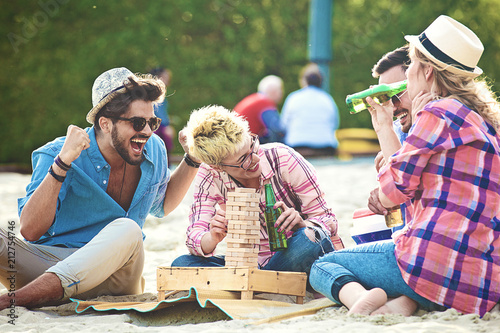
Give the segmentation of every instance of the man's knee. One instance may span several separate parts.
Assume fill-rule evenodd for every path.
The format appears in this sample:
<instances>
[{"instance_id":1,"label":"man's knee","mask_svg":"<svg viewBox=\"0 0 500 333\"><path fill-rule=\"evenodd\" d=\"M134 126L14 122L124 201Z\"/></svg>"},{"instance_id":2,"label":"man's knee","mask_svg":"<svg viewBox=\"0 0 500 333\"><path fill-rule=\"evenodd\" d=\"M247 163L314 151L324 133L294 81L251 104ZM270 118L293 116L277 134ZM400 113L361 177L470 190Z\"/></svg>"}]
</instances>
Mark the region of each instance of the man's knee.
<instances>
[{"instance_id":1,"label":"man's knee","mask_svg":"<svg viewBox=\"0 0 500 333\"><path fill-rule=\"evenodd\" d=\"M106 228L111 228L116 229L115 234L119 237L124 241L135 241L140 240L141 242L143 238L142 231L138 224L134 220L127 218L120 218L111 222Z\"/></svg>"}]
</instances>

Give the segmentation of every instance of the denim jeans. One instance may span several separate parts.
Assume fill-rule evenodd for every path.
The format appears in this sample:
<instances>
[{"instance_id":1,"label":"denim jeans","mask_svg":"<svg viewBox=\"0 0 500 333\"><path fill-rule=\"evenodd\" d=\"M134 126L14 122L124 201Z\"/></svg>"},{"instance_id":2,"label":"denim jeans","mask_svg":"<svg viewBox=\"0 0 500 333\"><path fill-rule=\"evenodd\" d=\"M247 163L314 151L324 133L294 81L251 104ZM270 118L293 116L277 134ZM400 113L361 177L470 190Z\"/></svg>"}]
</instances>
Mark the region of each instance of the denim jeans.
<instances>
[{"instance_id":1,"label":"denim jeans","mask_svg":"<svg viewBox=\"0 0 500 333\"><path fill-rule=\"evenodd\" d=\"M310 281L311 286L317 291L324 295L334 302L341 304L338 298L338 294L341 288L346 284L353 281L360 283L365 289L371 289L376 287L381 288L386 292L389 298L394 298L405 295L417 302L422 309L429 311L444 310L443 306L436 304L414 292L406 283L402 277L394 254L395 246L393 240L388 240L359 245L351 248L333 252L326 255L316 261L311 268Z\"/></svg>"},{"instance_id":2,"label":"denim jeans","mask_svg":"<svg viewBox=\"0 0 500 333\"><path fill-rule=\"evenodd\" d=\"M283 251L277 251L271 258L264 267L259 268L265 270L305 272L309 275L311 266L316 259L329 252L333 251L333 246L329 237L321 228L316 227L306 227L296 230L288 240L288 248ZM175 259L170 266L175 267L223 267L225 264L224 256L215 256L207 257L191 255L184 255ZM315 242L311 241L304 232L309 228L314 231L315 237Z\"/></svg>"}]
</instances>

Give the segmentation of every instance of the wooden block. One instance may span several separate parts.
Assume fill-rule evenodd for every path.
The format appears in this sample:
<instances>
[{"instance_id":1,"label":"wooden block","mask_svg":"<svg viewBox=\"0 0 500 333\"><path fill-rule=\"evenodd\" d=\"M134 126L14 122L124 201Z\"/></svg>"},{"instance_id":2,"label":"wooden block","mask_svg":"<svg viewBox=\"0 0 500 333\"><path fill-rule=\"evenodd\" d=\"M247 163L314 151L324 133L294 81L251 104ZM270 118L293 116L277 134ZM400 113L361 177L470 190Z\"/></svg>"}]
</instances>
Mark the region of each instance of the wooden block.
<instances>
[{"instance_id":1,"label":"wooden block","mask_svg":"<svg viewBox=\"0 0 500 333\"><path fill-rule=\"evenodd\" d=\"M249 215L245 215L240 213L242 212L236 212L236 214L230 213L231 214L226 214L226 219L231 220L250 221L260 221L259 219L259 215L254 213L255 214Z\"/></svg>"},{"instance_id":2,"label":"wooden block","mask_svg":"<svg viewBox=\"0 0 500 333\"><path fill-rule=\"evenodd\" d=\"M227 257L229 261L230 260L236 262L243 262L245 261L243 256L239 255L238 254L234 255L230 253L226 253L226 259Z\"/></svg>"},{"instance_id":3,"label":"wooden block","mask_svg":"<svg viewBox=\"0 0 500 333\"><path fill-rule=\"evenodd\" d=\"M228 251L226 253L226 258L230 258L233 261L239 261L243 262L244 257L245 253L235 253Z\"/></svg>"},{"instance_id":4,"label":"wooden block","mask_svg":"<svg viewBox=\"0 0 500 333\"><path fill-rule=\"evenodd\" d=\"M260 230L261 230L260 226L247 226L235 224L236 225L228 225L228 234L233 234L231 233L240 234L247 234L256 235L260 234Z\"/></svg>"},{"instance_id":5,"label":"wooden block","mask_svg":"<svg viewBox=\"0 0 500 333\"><path fill-rule=\"evenodd\" d=\"M227 202L236 203L240 203L254 204L252 205L258 204L260 203L260 199L257 197L253 197L245 196L247 197L242 196L238 196L236 197L232 197L230 201L229 199Z\"/></svg>"},{"instance_id":6,"label":"wooden block","mask_svg":"<svg viewBox=\"0 0 500 333\"><path fill-rule=\"evenodd\" d=\"M256 193L256 189L248 188L237 187L235 190L236 193L250 193L254 194Z\"/></svg>"},{"instance_id":7,"label":"wooden block","mask_svg":"<svg viewBox=\"0 0 500 333\"><path fill-rule=\"evenodd\" d=\"M260 228L256 228L238 229L233 229L228 226L228 230L232 233L230 234L236 234L253 235L260 235Z\"/></svg>"},{"instance_id":8,"label":"wooden block","mask_svg":"<svg viewBox=\"0 0 500 333\"><path fill-rule=\"evenodd\" d=\"M230 210L246 210L247 208L251 208L254 210L258 207L260 212L260 208L257 203L253 202L243 201L239 201L231 202L230 201L226 202L226 207L229 207L225 210L227 211Z\"/></svg>"},{"instance_id":9,"label":"wooden block","mask_svg":"<svg viewBox=\"0 0 500 333\"><path fill-rule=\"evenodd\" d=\"M244 211L235 210L231 210L230 213L231 216L236 217L245 216L246 214L246 212Z\"/></svg>"},{"instance_id":10,"label":"wooden block","mask_svg":"<svg viewBox=\"0 0 500 333\"><path fill-rule=\"evenodd\" d=\"M242 243L232 242L227 243L227 249L234 248L248 248L252 249L257 246L258 246L258 244Z\"/></svg>"},{"instance_id":11,"label":"wooden block","mask_svg":"<svg viewBox=\"0 0 500 333\"><path fill-rule=\"evenodd\" d=\"M250 253L248 252L255 253L259 254L259 248L255 247L253 248L232 248L230 251L233 253L239 253L237 252L246 253ZM250 250L252 251L247 251Z\"/></svg>"},{"instance_id":12,"label":"wooden block","mask_svg":"<svg viewBox=\"0 0 500 333\"><path fill-rule=\"evenodd\" d=\"M231 252L229 248L228 251L226 253L226 258L230 258L232 260L242 261L246 261L245 259L248 257L253 256L258 257L258 254L251 253L235 252Z\"/></svg>"},{"instance_id":13,"label":"wooden block","mask_svg":"<svg viewBox=\"0 0 500 333\"><path fill-rule=\"evenodd\" d=\"M251 238L255 235L247 235L247 237L243 238L239 238L229 237L232 235L228 235L226 238L226 242L229 244L230 243L238 243L255 244L260 243L260 236L255 236L257 237Z\"/></svg>"},{"instance_id":14,"label":"wooden block","mask_svg":"<svg viewBox=\"0 0 500 333\"><path fill-rule=\"evenodd\" d=\"M242 192L228 192L227 197L236 198L260 198L260 194L259 194L255 192L251 193L247 192L248 193Z\"/></svg>"},{"instance_id":15,"label":"wooden block","mask_svg":"<svg viewBox=\"0 0 500 333\"><path fill-rule=\"evenodd\" d=\"M253 298L253 291L242 291L241 294L241 299L244 300L252 300Z\"/></svg>"},{"instance_id":16,"label":"wooden block","mask_svg":"<svg viewBox=\"0 0 500 333\"><path fill-rule=\"evenodd\" d=\"M247 257L244 258L244 259L246 262L251 263L258 263L258 255L255 256Z\"/></svg>"},{"instance_id":17,"label":"wooden block","mask_svg":"<svg viewBox=\"0 0 500 333\"><path fill-rule=\"evenodd\" d=\"M228 225L239 225L247 227L254 227L260 225L260 220L254 218L252 219L241 219L243 220L237 219L228 219Z\"/></svg>"},{"instance_id":18,"label":"wooden block","mask_svg":"<svg viewBox=\"0 0 500 333\"><path fill-rule=\"evenodd\" d=\"M260 230L260 221L258 220L229 220L228 223L228 227L232 228L235 227L235 229L256 229Z\"/></svg>"},{"instance_id":19,"label":"wooden block","mask_svg":"<svg viewBox=\"0 0 500 333\"><path fill-rule=\"evenodd\" d=\"M225 266L228 267L237 267L238 265L238 263L230 260L226 260L225 262Z\"/></svg>"},{"instance_id":20,"label":"wooden block","mask_svg":"<svg viewBox=\"0 0 500 333\"><path fill-rule=\"evenodd\" d=\"M158 290L188 290L192 287L211 290L247 290L249 271L241 270L236 270L223 268L223 270L212 270L202 267L159 267L157 271L157 282Z\"/></svg>"},{"instance_id":21,"label":"wooden block","mask_svg":"<svg viewBox=\"0 0 500 333\"><path fill-rule=\"evenodd\" d=\"M245 239L246 240L260 240L260 236L259 234L255 234L237 233L228 233L228 234L226 237L226 241L237 240Z\"/></svg>"},{"instance_id":22,"label":"wooden block","mask_svg":"<svg viewBox=\"0 0 500 333\"><path fill-rule=\"evenodd\" d=\"M227 208L226 213L231 213L238 212L235 214L240 215L250 215L245 213L254 213L251 215L255 215L254 211L255 212L260 212L260 207L258 206L251 206L244 204L246 205L226 205Z\"/></svg>"},{"instance_id":23,"label":"wooden block","mask_svg":"<svg viewBox=\"0 0 500 333\"><path fill-rule=\"evenodd\" d=\"M232 221L229 221L228 226L228 233L231 232L238 230L241 230L242 226L241 224L234 224L230 222Z\"/></svg>"}]
</instances>

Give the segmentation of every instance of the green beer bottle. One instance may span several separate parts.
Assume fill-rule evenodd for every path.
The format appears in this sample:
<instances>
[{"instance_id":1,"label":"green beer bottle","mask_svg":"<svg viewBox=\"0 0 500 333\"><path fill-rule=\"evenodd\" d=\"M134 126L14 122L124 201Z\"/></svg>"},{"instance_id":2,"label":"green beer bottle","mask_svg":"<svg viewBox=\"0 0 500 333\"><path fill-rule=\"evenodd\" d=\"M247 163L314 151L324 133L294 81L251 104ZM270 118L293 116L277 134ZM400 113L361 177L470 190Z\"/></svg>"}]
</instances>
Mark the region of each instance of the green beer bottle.
<instances>
[{"instance_id":1,"label":"green beer bottle","mask_svg":"<svg viewBox=\"0 0 500 333\"><path fill-rule=\"evenodd\" d=\"M379 104L385 103L393 96L405 90L407 86L407 80L402 81L390 84L381 84L374 86L370 88L357 93L346 96L346 103L348 107L351 114L354 114L360 112L369 108L370 106L366 101L366 97L371 96L373 100Z\"/></svg>"},{"instance_id":2,"label":"green beer bottle","mask_svg":"<svg viewBox=\"0 0 500 333\"><path fill-rule=\"evenodd\" d=\"M265 214L265 218L268 235L270 250L273 252L287 249L287 241L286 237L285 232L278 232L274 226L278 217L281 215L282 211L280 208L276 209L273 208L276 202L276 201L271 184L265 184L265 195L266 203Z\"/></svg>"}]
</instances>

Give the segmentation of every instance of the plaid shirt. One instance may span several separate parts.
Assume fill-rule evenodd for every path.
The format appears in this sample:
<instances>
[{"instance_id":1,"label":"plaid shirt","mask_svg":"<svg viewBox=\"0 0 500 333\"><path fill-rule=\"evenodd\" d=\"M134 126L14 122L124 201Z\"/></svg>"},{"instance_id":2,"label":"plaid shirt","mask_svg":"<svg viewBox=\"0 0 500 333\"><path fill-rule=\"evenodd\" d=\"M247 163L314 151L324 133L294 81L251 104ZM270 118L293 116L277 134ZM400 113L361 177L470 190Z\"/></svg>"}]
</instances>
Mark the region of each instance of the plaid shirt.
<instances>
[{"instance_id":1,"label":"plaid shirt","mask_svg":"<svg viewBox=\"0 0 500 333\"><path fill-rule=\"evenodd\" d=\"M438 304L454 308L464 313L475 313L482 316L498 302L500 297L500 216L499 212L500 202L500 138L492 127L486 124L480 116L456 100L444 99L427 104L424 109L416 114L416 120L403 147L390 158L390 163L381 170L379 179L382 191L396 204L401 203L413 198L413 218L403 230L395 236L396 249L395 253L404 280L417 293Z\"/></svg>"},{"instance_id":2,"label":"plaid shirt","mask_svg":"<svg viewBox=\"0 0 500 333\"><path fill-rule=\"evenodd\" d=\"M281 144L266 144L259 147L260 164L262 169L259 188L260 196L260 236L259 267L265 266L274 253L269 251L268 237L263 213L265 209L265 197L264 184L271 183L277 200L282 201L286 206L295 208L301 214L303 218L323 228L330 235L336 249L343 248L342 240L337 235L337 221L335 216L324 200L324 193L318 185L316 173L311 164L293 150ZM203 235L209 232L210 219L215 215L217 204L224 210L228 191L234 190L237 186L234 180L226 173L217 171L204 164L202 164L195 179L194 200L189 218L191 223L187 231L187 246L192 254L203 256L210 256L214 253L204 255L200 245ZM289 232L287 237L291 236L293 232Z\"/></svg>"}]
</instances>

